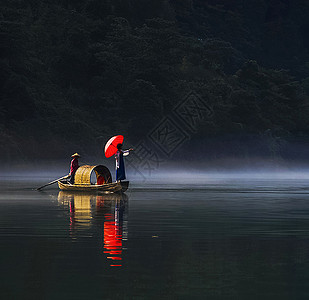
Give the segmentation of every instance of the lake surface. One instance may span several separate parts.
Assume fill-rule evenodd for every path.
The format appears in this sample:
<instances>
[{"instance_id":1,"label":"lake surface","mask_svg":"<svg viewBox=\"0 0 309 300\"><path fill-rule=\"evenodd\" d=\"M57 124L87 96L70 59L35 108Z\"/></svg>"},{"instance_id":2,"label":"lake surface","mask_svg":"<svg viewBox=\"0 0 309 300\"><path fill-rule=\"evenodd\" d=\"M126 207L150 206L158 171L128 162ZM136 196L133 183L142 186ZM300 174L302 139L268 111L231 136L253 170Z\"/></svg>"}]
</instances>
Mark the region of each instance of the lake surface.
<instances>
[{"instance_id":1,"label":"lake surface","mask_svg":"<svg viewBox=\"0 0 309 300\"><path fill-rule=\"evenodd\" d=\"M84 194L59 192L55 186L39 192L33 189L45 182L21 180L0 180L0 219L1 299L309 299L309 180L295 179L243 178L200 179L187 184L133 183L125 195Z\"/></svg>"}]
</instances>

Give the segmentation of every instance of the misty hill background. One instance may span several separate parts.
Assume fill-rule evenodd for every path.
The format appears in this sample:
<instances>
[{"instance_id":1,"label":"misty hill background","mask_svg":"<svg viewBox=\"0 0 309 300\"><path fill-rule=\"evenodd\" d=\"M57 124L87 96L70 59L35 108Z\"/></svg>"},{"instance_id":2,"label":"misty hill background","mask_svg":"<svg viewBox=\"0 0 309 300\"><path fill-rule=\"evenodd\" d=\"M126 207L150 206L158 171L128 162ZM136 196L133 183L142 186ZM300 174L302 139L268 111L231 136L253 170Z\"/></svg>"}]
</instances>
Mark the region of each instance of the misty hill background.
<instances>
[{"instance_id":1,"label":"misty hill background","mask_svg":"<svg viewBox=\"0 0 309 300\"><path fill-rule=\"evenodd\" d=\"M85 155L102 156L103 147L108 138L115 134L125 135L128 146L136 145L147 136L163 119L172 114L177 106L191 93L206 102L212 113L199 122L189 138L174 155L176 160L191 156L194 147L194 158L205 155L209 158L254 156L289 159L305 158L309 153L309 42L309 2L305 0L250 0L246 1L228 0L65 0L2 0L0 6L1 99L0 106L0 154L3 160L12 161L17 158L24 160L59 158L66 157L76 151Z\"/></svg>"}]
</instances>

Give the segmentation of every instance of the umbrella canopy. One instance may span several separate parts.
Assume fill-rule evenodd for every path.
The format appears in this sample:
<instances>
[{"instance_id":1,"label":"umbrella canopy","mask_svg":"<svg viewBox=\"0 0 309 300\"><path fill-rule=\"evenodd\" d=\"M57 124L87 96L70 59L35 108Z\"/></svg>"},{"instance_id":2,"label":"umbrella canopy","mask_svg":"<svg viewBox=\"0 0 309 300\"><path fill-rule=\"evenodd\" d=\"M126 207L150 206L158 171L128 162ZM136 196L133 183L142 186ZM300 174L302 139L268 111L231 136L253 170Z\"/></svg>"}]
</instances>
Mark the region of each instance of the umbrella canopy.
<instances>
[{"instance_id":1,"label":"umbrella canopy","mask_svg":"<svg viewBox=\"0 0 309 300\"><path fill-rule=\"evenodd\" d=\"M117 147L118 144L122 144L123 142L124 137L122 135L118 135L109 139L105 146L105 156L108 158L115 154L117 151L118 150Z\"/></svg>"}]
</instances>

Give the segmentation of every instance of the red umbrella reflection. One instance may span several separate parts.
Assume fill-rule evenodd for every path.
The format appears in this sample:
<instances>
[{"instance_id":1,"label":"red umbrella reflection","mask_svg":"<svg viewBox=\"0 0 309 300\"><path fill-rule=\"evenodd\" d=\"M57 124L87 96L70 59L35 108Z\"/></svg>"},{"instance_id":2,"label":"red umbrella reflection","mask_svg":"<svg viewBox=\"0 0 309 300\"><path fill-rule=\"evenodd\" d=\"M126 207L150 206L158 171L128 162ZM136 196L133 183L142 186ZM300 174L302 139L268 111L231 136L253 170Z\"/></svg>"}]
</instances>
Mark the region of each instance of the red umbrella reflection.
<instances>
[{"instance_id":1,"label":"red umbrella reflection","mask_svg":"<svg viewBox=\"0 0 309 300\"><path fill-rule=\"evenodd\" d=\"M105 249L104 253L109 254L108 259L111 259L115 261L121 261L122 259L121 254L122 256L122 227L114 221L112 215L108 216L106 216L106 220L104 223L104 249ZM123 266L120 264L116 265L110 265L113 266Z\"/></svg>"},{"instance_id":2,"label":"red umbrella reflection","mask_svg":"<svg viewBox=\"0 0 309 300\"><path fill-rule=\"evenodd\" d=\"M104 235L103 239L104 247L104 253L108 255L107 258L115 262L110 266L122 266L121 262L122 260L123 235L123 216L124 206L121 201L116 201L115 206L115 212L114 216L111 212L105 212L104 217L104 227L103 231ZM102 206L102 200L98 195L97 202L97 207ZM104 199L103 202L104 204Z\"/></svg>"}]
</instances>

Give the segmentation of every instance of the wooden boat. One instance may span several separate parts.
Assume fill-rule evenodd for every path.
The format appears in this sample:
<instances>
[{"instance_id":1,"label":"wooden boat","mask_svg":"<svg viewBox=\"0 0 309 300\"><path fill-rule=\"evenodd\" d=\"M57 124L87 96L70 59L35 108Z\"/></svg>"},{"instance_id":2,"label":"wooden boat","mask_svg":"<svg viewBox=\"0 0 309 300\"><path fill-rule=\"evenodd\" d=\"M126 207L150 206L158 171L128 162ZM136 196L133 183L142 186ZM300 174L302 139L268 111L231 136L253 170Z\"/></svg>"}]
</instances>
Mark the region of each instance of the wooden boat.
<instances>
[{"instance_id":1,"label":"wooden boat","mask_svg":"<svg viewBox=\"0 0 309 300\"><path fill-rule=\"evenodd\" d=\"M72 184L60 181L58 181L58 185L61 190L66 191L99 191L108 193L125 192L128 188L129 183L128 181L122 182L116 182L107 184L99 185L91 184L87 185L83 184Z\"/></svg>"},{"instance_id":2,"label":"wooden boat","mask_svg":"<svg viewBox=\"0 0 309 300\"><path fill-rule=\"evenodd\" d=\"M85 165L78 168L75 174L74 181L74 185L64 180L58 181L58 185L61 190L66 191L90 191L88 192L97 191L107 193L119 193L124 192L128 189L129 181L117 182L112 182L111 174L108 168L102 165L93 166ZM96 182L91 182L94 178Z\"/></svg>"}]
</instances>

